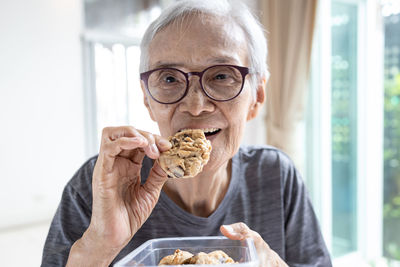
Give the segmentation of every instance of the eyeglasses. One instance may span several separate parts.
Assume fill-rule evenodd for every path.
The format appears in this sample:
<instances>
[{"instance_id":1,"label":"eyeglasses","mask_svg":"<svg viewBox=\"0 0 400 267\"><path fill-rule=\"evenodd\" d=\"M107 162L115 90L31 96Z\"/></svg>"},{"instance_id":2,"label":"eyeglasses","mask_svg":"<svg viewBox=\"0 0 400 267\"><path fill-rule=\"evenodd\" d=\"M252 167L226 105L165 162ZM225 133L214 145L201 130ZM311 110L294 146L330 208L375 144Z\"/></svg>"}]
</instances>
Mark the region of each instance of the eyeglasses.
<instances>
[{"instance_id":1,"label":"eyeglasses","mask_svg":"<svg viewBox=\"0 0 400 267\"><path fill-rule=\"evenodd\" d=\"M239 95L242 91L246 75L249 73L249 68L233 65L215 65L207 68L200 72L184 72L178 69L172 68L158 68L140 74L140 78L144 83L146 89L152 98L156 101L163 104L171 104L176 103L183 99L187 94L189 87L189 77L198 75L201 88L208 97L216 101L228 101L233 99Z\"/></svg>"}]
</instances>

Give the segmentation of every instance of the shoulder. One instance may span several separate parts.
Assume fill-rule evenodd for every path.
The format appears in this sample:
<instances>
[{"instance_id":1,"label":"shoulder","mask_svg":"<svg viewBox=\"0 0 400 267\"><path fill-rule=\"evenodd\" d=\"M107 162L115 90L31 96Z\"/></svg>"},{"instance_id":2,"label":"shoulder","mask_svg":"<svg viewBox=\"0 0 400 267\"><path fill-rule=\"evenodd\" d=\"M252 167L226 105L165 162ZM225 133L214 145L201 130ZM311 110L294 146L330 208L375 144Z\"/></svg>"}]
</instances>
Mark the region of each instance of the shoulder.
<instances>
[{"instance_id":1,"label":"shoulder","mask_svg":"<svg viewBox=\"0 0 400 267\"><path fill-rule=\"evenodd\" d=\"M238 158L241 165L245 170L246 172L258 177L269 180L273 179L276 180L280 180L281 187L293 186L293 183L299 185L303 184L302 179L291 158L284 152L274 147L266 145L252 145L250 146L241 146L238 153Z\"/></svg>"},{"instance_id":2,"label":"shoulder","mask_svg":"<svg viewBox=\"0 0 400 267\"><path fill-rule=\"evenodd\" d=\"M91 207L92 191L92 179L94 167L97 161L97 155L90 158L85 162L81 166L75 173L68 183L66 185L63 194L66 198L67 195L75 200L79 198L85 202Z\"/></svg>"},{"instance_id":3,"label":"shoulder","mask_svg":"<svg viewBox=\"0 0 400 267\"><path fill-rule=\"evenodd\" d=\"M73 177L70 181L69 183L74 185L78 185L82 182L82 178L84 178L84 180L89 179L91 180L91 175L92 177L94 167L97 161L98 155L95 155L82 164L80 168L76 171Z\"/></svg>"},{"instance_id":4,"label":"shoulder","mask_svg":"<svg viewBox=\"0 0 400 267\"><path fill-rule=\"evenodd\" d=\"M286 169L293 167L294 165L292 161L289 156L280 150L274 147L266 145L253 145L249 146L241 146L238 153L239 159L242 163L250 162L261 166L270 167L277 167L281 168Z\"/></svg>"}]
</instances>

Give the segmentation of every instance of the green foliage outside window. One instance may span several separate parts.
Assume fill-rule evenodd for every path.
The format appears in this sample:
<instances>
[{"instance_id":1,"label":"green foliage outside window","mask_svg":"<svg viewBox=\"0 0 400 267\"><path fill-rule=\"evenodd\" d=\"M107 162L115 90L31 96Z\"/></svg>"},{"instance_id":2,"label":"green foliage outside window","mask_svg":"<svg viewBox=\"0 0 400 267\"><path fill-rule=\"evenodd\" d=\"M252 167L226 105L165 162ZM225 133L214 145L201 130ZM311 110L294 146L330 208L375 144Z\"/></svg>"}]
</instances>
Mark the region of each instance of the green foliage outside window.
<instances>
[{"instance_id":1,"label":"green foliage outside window","mask_svg":"<svg viewBox=\"0 0 400 267\"><path fill-rule=\"evenodd\" d=\"M384 127L384 158L385 180L385 191L383 215L384 217L384 250L385 256L393 259L400 260L400 72L392 78L387 77L385 80L385 93L384 106L385 110Z\"/></svg>"},{"instance_id":2,"label":"green foliage outside window","mask_svg":"<svg viewBox=\"0 0 400 267\"><path fill-rule=\"evenodd\" d=\"M334 257L339 257L357 250L357 144L357 58L358 33L357 35L358 8L357 4L340 1L337 0L332 2L332 55L331 76L332 80L331 103L332 117L331 115L332 153L332 252Z\"/></svg>"}]
</instances>

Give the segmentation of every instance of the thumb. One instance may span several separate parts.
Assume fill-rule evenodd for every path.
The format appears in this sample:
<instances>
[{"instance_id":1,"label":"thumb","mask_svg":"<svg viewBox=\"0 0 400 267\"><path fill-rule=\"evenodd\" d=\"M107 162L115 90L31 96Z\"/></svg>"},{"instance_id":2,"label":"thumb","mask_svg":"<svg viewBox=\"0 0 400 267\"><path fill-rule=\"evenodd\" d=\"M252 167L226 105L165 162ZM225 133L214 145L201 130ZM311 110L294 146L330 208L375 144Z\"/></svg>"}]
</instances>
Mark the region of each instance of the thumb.
<instances>
[{"instance_id":1,"label":"thumb","mask_svg":"<svg viewBox=\"0 0 400 267\"><path fill-rule=\"evenodd\" d=\"M156 192L159 194L164 184L168 179L167 175L162 169L158 163L158 161L155 161L155 162L144 185L143 184L144 189L148 192Z\"/></svg>"},{"instance_id":2,"label":"thumb","mask_svg":"<svg viewBox=\"0 0 400 267\"><path fill-rule=\"evenodd\" d=\"M250 235L250 230L247 225L241 222L237 223L236 223L228 225L222 225L220 228L220 230L222 234L230 239L237 240L242 240L248 238Z\"/></svg>"}]
</instances>

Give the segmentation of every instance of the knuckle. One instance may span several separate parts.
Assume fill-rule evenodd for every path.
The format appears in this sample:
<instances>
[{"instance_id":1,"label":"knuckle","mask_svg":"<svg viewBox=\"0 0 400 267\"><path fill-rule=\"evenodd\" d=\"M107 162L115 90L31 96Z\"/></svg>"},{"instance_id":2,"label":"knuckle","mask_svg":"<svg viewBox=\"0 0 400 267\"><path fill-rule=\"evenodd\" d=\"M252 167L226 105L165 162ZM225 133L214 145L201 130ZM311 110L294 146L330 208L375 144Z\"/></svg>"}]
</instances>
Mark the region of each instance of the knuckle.
<instances>
[{"instance_id":1,"label":"knuckle","mask_svg":"<svg viewBox=\"0 0 400 267\"><path fill-rule=\"evenodd\" d=\"M154 164L153 169L152 167L152 171L156 176L161 177L166 177L167 175L164 171L159 164L158 160L155 162L158 164Z\"/></svg>"},{"instance_id":2,"label":"knuckle","mask_svg":"<svg viewBox=\"0 0 400 267\"><path fill-rule=\"evenodd\" d=\"M126 126L127 133L128 132L132 134L134 134L138 131L137 130L134 126L128 125L130 126Z\"/></svg>"},{"instance_id":3,"label":"knuckle","mask_svg":"<svg viewBox=\"0 0 400 267\"><path fill-rule=\"evenodd\" d=\"M239 233L246 237L252 236L253 231L243 222L239 222L238 225L238 229Z\"/></svg>"},{"instance_id":4,"label":"knuckle","mask_svg":"<svg viewBox=\"0 0 400 267\"><path fill-rule=\"evenodd\" d=\"M113 144L108 142L104 142L101 144L100 151L102 154L106 154L110 152L113 145Z\"/></svg>"},{"instance_id":5,"label":"knuckle","mask_svg":"<svg viewBox=\"0 0 400 267\"><path fill-rule=\"evenodd\" d=\"M238 226L241 232L242 231L243 233L243 231L247 231L248 229L247 225L243 222L239 222L238 225Z\"/></svg>"},{"instance_id":6,"label":"knuckle","mask_svg":"<svg viewBox=\"0 0 400 267\"><path fill-rule=\"evenodd\" d=\"M161 139L167 139L165 138L164 138L160 135L156 134L152 134L154 138L158 140Z\"/></svg>"},{"instance_id":7,"label":"knuckle","mask_svg":"<svg viewBox=\"0 0 400 267\"><path fill-rule=\"evenodd\" d=\"M110 130L110 127L104 127L102 130L102 136L107 136Z\"/></svg>"},{"instance_id":8,"label":"knuckle","mask_svg":"<svg viewBox=\"0 0 400 267\"><path fill-rule=\"evenodd\" d=\"M149 143L151 144L155 143L155 139L154 135L150 133L145 131L141 131L140 133L147 139L148 139Z\"/></svg>"},{"instance_id":9,"label":"knuckle","mask_svg":"<svg viewBox=\"0 0 400 267\"><path fill-rule=\"evenodd\" d=\"M107 126L109 127L104 127L102 131L102 139L106 141L110 141L109 140L113 141L115 139L116 129L118 128L114 127L111 127Z\"/></svg>"},{"instance_id":10,"label":"knuckle","mask_svg":"<svg viewBox=\"0 0 400 267\"><path fill-rule=\"evenodd\" d=\"M134 126L130 125L126 127L132 131L136 131L137 130Z\"/></svg>"}]
</instances>

